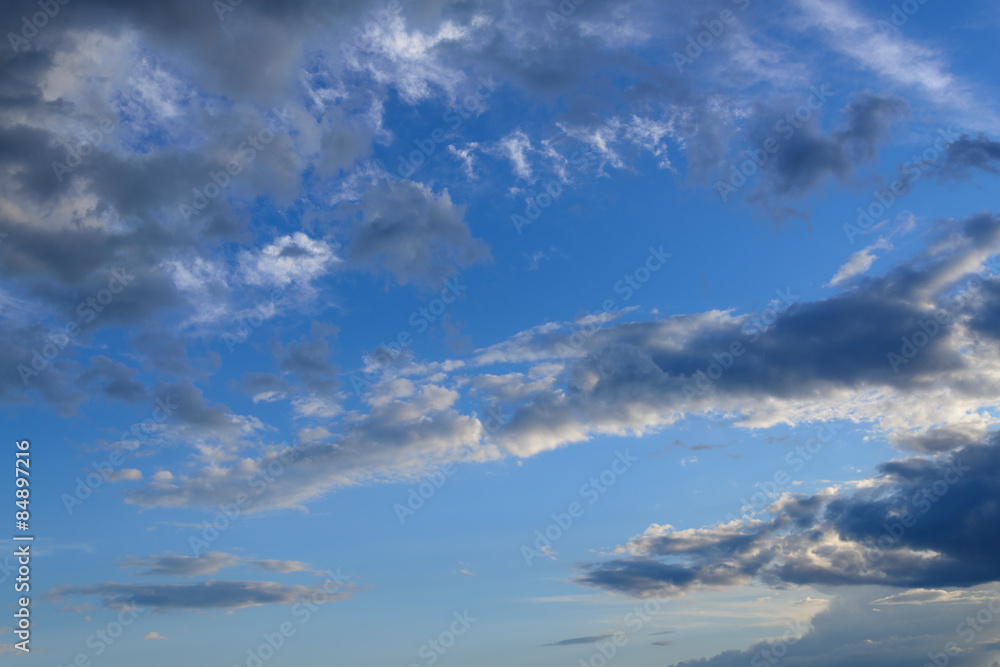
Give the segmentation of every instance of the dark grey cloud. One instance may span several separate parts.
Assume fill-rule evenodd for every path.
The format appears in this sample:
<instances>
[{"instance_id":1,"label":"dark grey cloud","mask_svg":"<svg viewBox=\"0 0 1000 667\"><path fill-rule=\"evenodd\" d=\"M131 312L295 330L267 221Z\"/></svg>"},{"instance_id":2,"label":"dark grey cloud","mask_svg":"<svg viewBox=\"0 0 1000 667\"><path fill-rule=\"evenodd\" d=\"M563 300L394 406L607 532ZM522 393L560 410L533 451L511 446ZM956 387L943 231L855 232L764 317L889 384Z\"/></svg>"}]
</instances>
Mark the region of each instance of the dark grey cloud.
<instances>
[{"instance_id":1,"label":"dark grey cloud","mask_svg":"<svg viewBox=\"0 0 1000 667\"><path fill-rule=\"evenodd\" d=\"M173 375L182 376L196 373L188 353L192 342L182 335L174 335L164 328L155 328L151 326L135 332L131 340L131 344L135 354L142 362L144 369L148 371L158 369Z\"/></svg>"},{"instance_id":2,"label":"dark grey cloud","mask_svg":"<svg viewBox=\"0 0 1000 667\"><path fill-rule=\"evenodd\" d=\"M395 471L412 469L416 457L425 462L444 455L465 459L469 445L495 445L503 453L526 457L601 433L648 430L693 414L724 410L751 424L806 423L820 418L871 422L897 446L923 452L944 452L981 439L988 420L978 419L979 411L995 401L994 347L983 345L968 354L965 317L951 316L896 373L888 358L940 311L956 313L969 306L954 292L1000 244L1000 218L986 214L963 220L938 222L929 250L878 277L864 279L835 297L807 303L785 289L788 303L762 314L702 313L635 322L587 325L586 334L574 335L571 327L547 325L522 333L505 342L483 350L457 368L484 402L495 399L514 414L499 427L488 432L479 417L453 410L460 391L440 385L448 374L444 364L421 364L412 359L385 368L363 398L371 404L367 414L299 448L311 464L294 466L262 494L259 506L289 506L359 478L392 477ZM128 502L148 506L213 505L237 494L250 469L213 467L127 492ZM279 362L289 374L297 373L296 357L306 366L318 366L324 349L315 338L298 340L301 354L282 362L291 346L280 346ZM490 364L540 364L551 376L534 379L522 373L495 375L482 370ZM701 382L710 366L736 342L745 350L708 384ZM282 375L248 375L246 388L283 392ZM661 575L683 584L697 575L671 563ZM734 550L751 538L735 534L717 546ZM848 400L875 391L899 400ZM257 457L251 468L263 470L275 455ZM941 413L959 416L944 429L939 422ZM734 574L721 570L711 574L719 582ZM609 576L635 576L635 572L608 572ZM648 563L644 566L659 571L664 564Z\"/></svg>"},{"instance_id":3,"label":"dark grey cloud","mask_svg":"<svg viewBox=\"0 0 1000 667\"><path fill-rule=\"evenodd\" d=\"M16 404L29 402L35 392L61 415L70 415L76 412L87 398L87 393L81 389L76 379L82 371L82 365L63 352L48 360L44 355L53 349L45 346L54 343L48 335L52 332L38 323L31 323L18 319L0 319L0 371L4 380L0 385L0 397L6 402Z\"/></svg>"},{"instance_id":4,"label":"dark grey cloud","mask_svg":"<svg viewBox=\"0 0 1000 667\"><path fill-rule=\"evenodd\" d=\"M147 390L143 384L135 380L136 370L124 364L116 362L101 354L90 359L90 367L79 376L78 383L88 389L96 388L109 397L124 401L137 401L147 398Z\"/></svg>"},{"instance_id":5,"label":"dark grey cloud","mask_svg":"<svg viewBox=\"0 0 1000 667\"><path fill-rule=\"evenodd\" d=\"M426 186L407 180L393 184L381 183L369 189L360 203L363 218L352 231L346 255L352 261L380 272L391 273L398 283L435 287L463 267L490 259L489 249L483 241L473 237L464 219L464 207L453 204L447 189L437 196Z\"/></svg>"},{"instance_id":6,"label":"dark grey cloud","mask_svg":"<svg viewBox=\"0 0 1000 667\"><path fill-rule=\"evenodd\" d=\"M974 138L964 135L950 145L946 151L944 160L933 167L932 173L939 178L950 180L968 178L975 169L992 174L1000 173L1000 142L993 141L984 134L980 134Z\"/></svg>"},{"instance_id":7,"label":"dark grey cloud","mask_svg":"<svg viewBox=\"0 0 1000 667\"><path fill-rule=\"evenodd\" d=\"M780 145L773 156L764 164L760 183L752 198L753 202L771 197L800 197L821 186L831 177L846 185L857 166L874 161L877 157L879 145L887 140L890 127L908 115L910 107L904 98L886 94L872 94L867 92L858 95L844 108L842 126L827 135L820 128L819 116L815 112L812 118L797 129L786 121L780 130L776 130L777 124L788 113L788 109L762 108L759 112L761 117L751 130L754 148L761 147L769 137Z\"/></svg>"},{"instance_id":8,"label":"dark grey cloud","mask_svg":"<svg viewBox=\"0 0 1000 667\"><path fill-rule=\"evenodd\" d=\"M955 424L929 429L926 432L914 435L900 435L893 439L897 446L909 450L929 454L937 454L946 452L962 446L976 444L982 441L986 435L986 429L984 425Z\"/></svg>"},{"instance_id":9,"label":"dark grey cloud","mask_svg":"<svg viewBox=\"0 0 1000 667\"><path fill-rule=\"evenodd\" d=\"M188 380L173 383L158 383L153 389L152 394L155 400L172 406L172 411L166 422L171 426L179 428L181 432L205 436L234 437L241 432L239 418L226 406L220 403L212 403L204 397L203 391Z\"/></svg>"},{"instance_id":10,"label":"dark grey cloud","mask_svg":"<svg viewBox=\"0 0 1000 667\"><path fill-rule=\"evenodd\" d=\"M997 276L977 277L981 263L1000 249L1000 216L984 214L957 221L939 221L929 250L879 276L865 278L834 297L807 302L785 288L777 306L752 315L701 314L586 328L587 335L574 334L570 327L555 327L519 334L518 338L479 352L480 363L562 360L567 366L557 379L564 391L532 391L497 434L499 441L517 453L535 452L540 447L577 440L605 424L639 428L704 410L733 409L751 420L759 411L776 414L782 410L759 400L780 401L793 413L793 406L822 403L829 396L833 413L855 421L866 406L856 404L850 412L835 408L832 398L877 389L909 395L926 392L928 404L949 403L963 413L967 404L991 405L998 381L992 370L997 348L988 344L976 345L974 355L984 363L975 362L961 342L970 322L989 328L991 300ZM920 433L897 432L897 443L911 442L918 450L939 449L932 430L941 426L926 420ZM978 282L987 298L970 301L967 287ZM729 353L736 342L743 352L736 358ZM953 388L946 396L937 394L941 385ZM980 374L980 381L969 382L969 374ZM951 441L952 448L965 443L959 439ZM905 419L922 419L912 411ZM706 376L713 364L714 379ZM951 429L974 427L952 424Z\"/></svg>"},{"instance_id":11,"label":"dark grey cloud","mask_svg":"<svg viewBox=\"0 0 1000 667\"><path fill-rule=\"evenodd\" d=\"M240 389L252 397L261 397L267 399L284 397L292 386L289 381L273 373L264 373L246 372L239 382Z\"/></svg>"},{"instance_id":12,"label":"dark grey cloud","mask_svg":"<svg viewBox=\"0 0 1000 667\"><path fill-rule=\"evenodd\" d=\"M310 326L309 338L303 337L284 345L276 341L272 345L272 350L282 373L295 375L301 386L316 394L330 394L340 385L337 376L337 368L329 361L332 355L331 342L340 330L335 326L313 321ZM270 385L270 390L277 390L281 385L280 381L264 376L252 376L251 383Z\"/></svg>"},{"instance_id":13,"label":"dark grey cloud","mask_svg":"<svg viewBox=\"0 0 1000 667\"><path fill-rule=\"evenodd\" d=\"M58 599L68 596L96 596L102 598L104 606L116 608L133 605L161 612L177 609L196 610L213 610L238 609L269 604L291 605L301 600L333 602L351 598L351 588L336 587L331 583L321 586L284 585L273 582L249 581L209 581L189 584L124 584L112 582L79 586L64 586L55 589L49 594L50 598Z\"/></svg>"},{"instance_id":14,"label":"dark grey cloud","mask_svg":"<svg viewBox=\"0 0 1000 667\"><path fill-rule=\"evenodd\" d=\"M612 633L602 633L604 634L589 636L577 637L540 645L544 647L559 646L566 646L595 643L612 636Z\"/></svg>"},{"instance_id":15,"label":"dark grey cloud","mask_svg":"<svg viewBox=\"0 0 1000 667\"><path fill-rule=\"evenodd\" d=\"M747 520L682 531L656 528L628 543L629 557L593 565L578 579L579 583L639 597L656 594L676 595L699 586L738 586L754 581L779 588L791 585L836 586L880 585L907 589L969 587L1000 580L1000 566L994 556L1000 542L1000 438L994 435L986 443L968 446L938 458L915 457L887 462L879 466L879 476L854 490L829 490L813 496L786 495L767 508L771 518Z\"/></svg>"}]
</instances>

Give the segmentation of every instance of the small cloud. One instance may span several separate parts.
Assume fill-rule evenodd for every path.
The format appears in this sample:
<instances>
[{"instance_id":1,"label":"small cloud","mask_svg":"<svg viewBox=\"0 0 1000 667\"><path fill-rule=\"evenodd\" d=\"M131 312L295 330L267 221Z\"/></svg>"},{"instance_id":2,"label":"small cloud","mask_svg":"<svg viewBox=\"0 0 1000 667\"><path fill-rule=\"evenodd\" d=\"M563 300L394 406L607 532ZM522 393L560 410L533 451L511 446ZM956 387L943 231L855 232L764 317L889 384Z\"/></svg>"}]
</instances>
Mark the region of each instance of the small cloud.
<instances>
[{"instance_id":1,"label":"small cloud","mask_svg":"<svg viewBox=\"0 0 1000 667\"><path fill-rule=\"evenodd\" d=\"M541 645L542 646L563 646L585 644L594 643L608 638L612 636L612 633L604 633L599 635L579 637L559 641Z\"/></svg>"},{"instance_id":2,"label":"small cloud","mask_svg":"<svg viewBox=\"0 0 1000 667\"><path fill-rule=\"evenodd\" d=\"M690 456L692 457L683 458L680 462L681 466L686 466L689 464L693 464L698 462L697 456Z\"/></svg>"},{"instance_id":3,"label":"small cloud","mask_svg":"<svg viewBox=\"0 0 1000 667\"><path fill-rule=\"evenodd\" d=\"M287 574L297 572L303 572L322 576L323 572L313 569L309 564L301 561L288 561L269 559L263 559L250 562L251 566L261 570Z\"/></svg>"},{"instance_id":4,"label":"small cloud","mask_svg":"<svg viewBox=\"0 0 1000 667\"><path fill-rule=\"evenodd\" d=\"M673 644L673 642L668 640L663 640L665 641L660 641L652 642L652 645L657 646L669 646Z\"/></svg>"},{"instance_id":5,"label":"small cloud","mask_svg":"<svg viewBox=\"0 0 1000 667\"><path fill-rule=\"evenodd\" d=\"M824 287L834 287L848 280L869 270L877 258L873 251L878 250L892 251L893 246L886 238L879 238L879 240L863 249L852 254L846 263L842 265L833 277Z\"/></svg>"},{"instance_id":6,"label":"small cloud","mask_svg":"<svg viewBox=\"0 0 1000 667\"><path fill-rule=\"evenodd\" d=\"M524 252L523 254L528 260L529 264L527 270L529 271L533 271L538 269L542 260L547 259L547 255L542 251L538 251L530 255Z\"/></svg>"},{"instance_id":7,"label":"small cloud","mask_svg":"<svg viewBox=\"0 0 1000 667\"><path fill-rule=\"evenodd\" d=\"M167 640L167 638L159 633L154 631L149 633L142 638L145 640Z\"/></svg>"},{"instance_id":8,"label":"small cloud","mask_svg":"<svg viewBox=\"0 0 1000 667\"><path fill-rule=\"evenodd\" d=\"M137 469L123 469L121 470L112 472L107 479L109 482L130 481L139 481L143 478L141 471Z\"/></svg>"}]
</instances>

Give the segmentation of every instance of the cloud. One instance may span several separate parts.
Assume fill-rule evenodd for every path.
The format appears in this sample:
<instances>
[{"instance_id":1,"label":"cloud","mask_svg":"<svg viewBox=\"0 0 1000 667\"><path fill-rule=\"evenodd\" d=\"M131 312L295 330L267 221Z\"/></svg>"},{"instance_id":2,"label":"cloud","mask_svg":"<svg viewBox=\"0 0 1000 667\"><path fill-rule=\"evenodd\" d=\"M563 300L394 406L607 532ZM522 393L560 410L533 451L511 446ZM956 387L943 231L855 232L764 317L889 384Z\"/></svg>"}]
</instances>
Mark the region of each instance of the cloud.
<instances>
[{"instance_id":1,"label":"cloud","mask_svg":"<svg viewBox=\"0 0 1000 667\"><path fill-rule=\"evenodd\" d=\"M1000 250L1000 217L984 214L965 219L939 221L929 232L928 248L880 276L867 277L834 296L809 302L782 288L769 309L749 315L720 310L620 322L634 311L539 325L459 360L423 364L408 356L385 368L362 397L367 409L293 447L278 448L232 463L197 469L126 492L128 502L149 506L213 506L246 491L246 479L263 472L285 452L295 452L296 461L262 491L249 511L292 506L347 484L404 479L447 461L487 461L508 456L527 457L600 435L649 434L688 416L723 414L732 425L749 429L843 420L863 424L898 447L923 452L944 452L977 441L997 421L990 411L1000 390L1000 360L990 308L1000 295L996 274L986 262ZM485 415L463 413L461 398L473 397L479 405L502 405L509 416L499 428L486 429ZM904 357L904 340L919 340L920 348ZM317 367L316 356L303 350L303 366Z\"/></svg>"},{"instance_id":2,"label":"cloud","mask_svg":"<svg viewBox=\"0 0 1000 667\"><path fill-rule=\"evenodd\" d=\"M353 590L349 587L340 589L329 586L286 586L274 582L246 581L209 581L189 584L132 584L106 583L78 586L74 585L64 586L53 590L49 597L57 599L67 596L96 596L102 598L104 606L115 608L132 605L142 608L149 608L158 613L174 609L207 610L238 609L272 604L291 605L303 599L321 602L341 601L351 597Z\"/></svg>"},{"instance_id":3,"label":"cloud","mask_svg":"<svg viewBox=\"0 0 1000 667\"><path fill-rule=\"evenodd\" d=\"M829 607L812 618L810 627L797 628L793 625L778 631L779 637L756 642L744 650L725 650L712 657L676 663L673 667L735 667L755 662L766 663L780 656L780 661L790 664L806 664L818 667L845 667L858 664L886 667L904 664L926 664L932 655L946 657L945 646L953 643L960 648L962 658L977 664L992 658L992 648L984 640L970 643L967 635L956 632L964 619L979 612L990 595L978 594L978 603L971 599L963 605L942 605L932 602L921 605L874 607L870 601L885 589L863 587L856 590L844 591L834 599Z\"/></svg>"},{"instance_id":4,"label":"cloud","mask_svg":"<svg viewBox=\"0 0 1000 667\"><path fill-rule=\"evenodd\" d=\"M286 574L298 572L303 572L316 575L322 575L323 573L310 567L309 564L301 561L287 561L269 559L249 561L251 566L261 570L281 573Z\"/></svg>"},{"instance_id":5,"label":"cloud","mask_svg":"<svg viewBox=\"0 0 1000 667\"><path fill-rule=\"evenodd\" d=\"M948 72L948 63L936 49L922 45L900 31L880 28L878 20L887 21L890 17L888 11L881 17L869 16L856 9L846 0L797 0L796 4L801 11L801 27L814 28L824 34L833 48L855 60L862 68L872 71L894 84L909 87L941 106L963 109L966 124L996 126L997 116L974 95L972 88Z\"/></svg>"},{"instance_id":6,"label":"cloud","mask_svg":"<svg viewBox=\"0 0 1000 667\"><path fill-rule=\"evenodd\" d=\"M272 351L283 374L293 374L298 380L300 386L316 394L328 394L334 391L339 385L336 368L329 360L332 354L330 347L331 341L339 331L338 327L315 321L311 323L309 337L304 337L284 345L276 342L272 346ZM266 376L253 376L259 384L264 380ZM280 387L280 383L273 382L271 386Z\"/></svg>"},{"instance_id":7,"label":"cloud","mask_svg":"<svg viewBox=\"0 0 1000 667\"><path fill-rule=\"evenodd\" d=\"M240 251L240 263L244 278L248 284L269 287L287 288L294 281L301 286L308 285L312 280L325 274L331 266L341 262L330 245L321 239L312 239L302 232L279 237L271 244L263 247L260 251Z\"/></svg>"},{"instance_id":8,"label":"cloud","mask_svg":"<svg viewBox=\"0 0 1000 667\"><path fill-rule=\"evenodd\" d=\"M587 636L562 640L546 644L542 644L541 646L563 646L584 644L588 644L597 642L612 636L613 633L604 633L599 635Z\"/></svg>"},{"instance_id":9,"label":"cloud","mask_svg":"<svg viewBox=\"0 0 1000 667\"><path fill-rule=\"evenodd\" d=\"M966 588L1000 580L1000 569L992 555L1000 543L995 537L1000 521L1000 438L993 434L986 443L968 446L938 458L913 457L886 462L879 467L879 476L852 484L854 490L831 488L814 495L783 494L765 509L770 518L742 518L702 528L679 530L656 524L615 551L623 557L591 566L578 579L579 583L634 596L677 595L700 586L731 587L757 582L769 586L852 586L875 585L907 589Z\"/></svg>"},{"instance_id":10,"label":"cloud","mask_svg":"<svg viewBox=\"0 0 1000 667\"><path fill-rule=\"evenodd\" d=\"M124 568L145 568L133 574L136 576L155 576L194 577L214 574L223 569L235 566L241 562L241 557L221 552L207 552L195 557L170 554L143 557L127 556L118 566Z\"/></svg>"},{"instance_id":11,"label":"cloud","mask_svg":"<svg viewBox=\"0 0 1000 667\"><path fill-rule=\"evenodd\" d=\"M988 139L983 133L974 138L964 135L949 145L945 153L944 161L933 167L932 173L940 178L952 180L964 178L968 178L973 170L978 170L991 174L1000 174L1000 143Z\"/></svg>"},{"instance_id":12,"label":"cloud","mask_svg":"<svg viewBox=\"0 0 1000 667\"><path fill-rule=\"evenodd\" d=\"M876 260L875 250L892 250L894 246L887 240L882 238L863 249L852 254L846 263L839 268L837 272L824 287L834 287L868 271Z\"/></svg>"},{"instance_id":13,"label":"cloud","mask_svg":"<svg viewBox=\"0 0 1000 667\"><path fill-rule=\"evenodd\" d=\"M123 401L138 401L147 398L147 392L144 386L133 379L136 374L136 370L101 355L92 356L90 367L78 376L77 382L82 387L99 389L101 393L111 398Z\"/></svg>"},{"instance_id":14,"label":"cloud","mask_svg":"<svg viewBox=\"0 0 1000 667\"><path fill-rule=\"evenodd\" d=\"M346 251L348 259L360 265L392 274L399 284L413 284L434 287L461 268L490 259L489 249L483 241L473 237L464 220L464 207L454 205L447 190L436 196L427 186L407 180L394 184L380 183L370 188L359 203L363 218L355 225Z\"/></svg>"},{"instance_id":15,"label":"cloud","mask_svg":"<svg viewBox=\"0 0 1000 667\"><path fill-rule=\"evenodd\" d=\"M499 140L497 149L499 153L511 161L514 172L517 177L529 182L534 182L531 166L527 155L532 149L531 142L526 133L519 128L508 135Z\"/></svg>"},{"instance_id":16,"label":"cloud","mask_svg":"<svg viewBox=\"0 0 1000 667\"><path fill-rule=\"evenodd\" d=\"M301 572L323 577L323 572L312 568L309 564L301 561L290 561L270 559L257 560L224 552L207 552L196 556L185 556L168 553L144 557L128 556L119 563L119 567L129 569L144 568L137 572L133 572L133 576L163 576L191 578L215 574L221 570L244 565L258 570L288 574Z\"/></svg>"},{"instance_id":17,"label":"cloud","mask_svg":"<svg viewBox=\"0 0 1000 667\"><path fill-rule=\"evenodd\" d=\"M142 479L142 472L137 469L121 469L113 472L107 477L107 481L111 482L130 481L138 481Z\"/></svg>"},{"instance_id":18,"label":"cloud","mask_svg":"<svg viewBox=\"0 0 1000 667\"><path fill-rule=\"evenodd\" d=\"M841 127L826 136L820 129L817 115L796 129L786 122L784 127L794 132L789 136L780 131L775 120L786 116L788 109L764 107L758 110L758 118L751 126L752 146L761 147L770 137L779 143L778 151L763 165L760 186L751 199L757 201L776 196L800 197L820 186L831 176L842 182L852 175L858 165L872 162L877 156L879 145L887 139L890 126L908 116L910 108L903 98L886 94L878 95L865 92L856 96L843 111L844 121Z\"/></svg>"},{"instance_id":19,"label":"cloud","mask_svg":"<svg viewBox=\"0 0 1000 667\"><path fill-rule=\"evenodd\" d=\"M257 458L243 458L236 465L203 467L190 474L171 476L126 493L126 502L143 506L212 506L253 491L253 501L244 511L255 512L275 507L292 507L333 489L357 483L393 479L412 479L433 467L450 460L488 460L496 458L496 452L480 446L484 428L476 418L460 414L452 407L459 396L457 392L426 384L411 399L387 401L374 406L364 418L347 425L335 440L301 443L296 447L273 447ZM268 479L259 490L247 480Z\"/></svg>"},{"instance_id":20,"label":"cloud","mask_svg":"<svg viewBox=\"0 0 1000 667\"><path fill-rule=\"evenodd\" d=\"M167 640L167 637L164 636L157 632L154 631L149 633L142 638L145 640Z\"/></svg>"}]
</instances>

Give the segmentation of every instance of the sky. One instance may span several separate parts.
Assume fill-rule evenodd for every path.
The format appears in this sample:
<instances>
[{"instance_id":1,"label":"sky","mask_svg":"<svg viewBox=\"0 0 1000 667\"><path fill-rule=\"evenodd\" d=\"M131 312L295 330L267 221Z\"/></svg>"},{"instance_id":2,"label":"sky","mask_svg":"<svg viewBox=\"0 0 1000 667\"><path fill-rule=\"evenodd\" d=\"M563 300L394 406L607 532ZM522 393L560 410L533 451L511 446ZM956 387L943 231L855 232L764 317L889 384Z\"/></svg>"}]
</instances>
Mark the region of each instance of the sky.
<instances>
[{"instance_id":1,"label":"sky","mask_svg":"<svg viewBox=\"0 0 1000 667\"><path fill-rule=\"evenodd\" d=\"M1 661L15 665L421 666L876 666L1000 667L1000 215L995 194L1000 172L1000 7L985 0L703 0L288 0L30 0L0 6L0 386L10 538L0 557ZM30 545L27 582L15 553Z\"/></svg>"}]
</instances>

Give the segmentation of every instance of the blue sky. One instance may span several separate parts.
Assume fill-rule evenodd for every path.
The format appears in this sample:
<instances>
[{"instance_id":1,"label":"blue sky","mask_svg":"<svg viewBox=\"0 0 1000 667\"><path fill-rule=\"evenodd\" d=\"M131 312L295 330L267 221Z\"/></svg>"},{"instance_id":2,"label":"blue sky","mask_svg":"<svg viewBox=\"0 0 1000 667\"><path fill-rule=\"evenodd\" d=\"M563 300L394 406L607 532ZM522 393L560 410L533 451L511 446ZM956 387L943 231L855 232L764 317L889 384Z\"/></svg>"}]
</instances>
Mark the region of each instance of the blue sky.
<instances>
[{"instance_id":1,"label":"blue sky","mask_svg":"<svg viewBox=\"0 0 1000 667\"><path fill-rule=\"evenodd\" d=\"M996 569L1000 459L1000 259L997 7L990 3L712 0L698 3L643 0L409 0L334 2L9 2L1 11L0 94L0 396L9 438L31 441L31 653L0 626L0 659L51 665L394 665L807 665L1000 665L1000 570ZM3 601L15 610L13 555L0 557Z\"/></svg>"}]
</instances>

